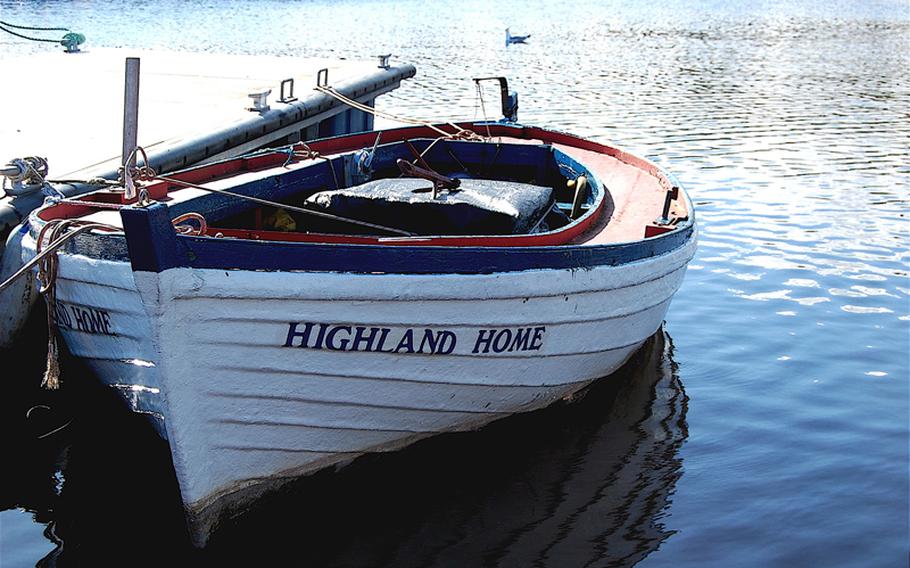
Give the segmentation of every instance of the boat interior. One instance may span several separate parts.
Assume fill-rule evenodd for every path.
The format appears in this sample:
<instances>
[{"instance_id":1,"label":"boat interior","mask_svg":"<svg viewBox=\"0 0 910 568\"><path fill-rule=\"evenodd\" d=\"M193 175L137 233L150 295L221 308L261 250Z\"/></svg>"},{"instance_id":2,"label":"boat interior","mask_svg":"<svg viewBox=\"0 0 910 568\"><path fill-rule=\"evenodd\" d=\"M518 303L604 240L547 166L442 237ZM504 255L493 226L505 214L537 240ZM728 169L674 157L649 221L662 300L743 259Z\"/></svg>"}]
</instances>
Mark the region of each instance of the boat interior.
<instances>
[{"instance_id":1,"label":"boat interior","mask_svg":"<svg viewBox=\"0 0 910 568\"><path fill-rule=\"evenodd\" d=\"M544 130L497 126L486 142L428 136L423 128L413 128L341 137L264 152L161 176L146 185L150 199L166 203L179 232L200 236L280 241L462 245L509 245L623 242L651 237L671 230L688 216L688 205L671 179L651 163L611 147ZM118 226L118 208L126 205L122 188L94 192L41 212L41 218L77 217Z\"/></svg>"}]
</instances>

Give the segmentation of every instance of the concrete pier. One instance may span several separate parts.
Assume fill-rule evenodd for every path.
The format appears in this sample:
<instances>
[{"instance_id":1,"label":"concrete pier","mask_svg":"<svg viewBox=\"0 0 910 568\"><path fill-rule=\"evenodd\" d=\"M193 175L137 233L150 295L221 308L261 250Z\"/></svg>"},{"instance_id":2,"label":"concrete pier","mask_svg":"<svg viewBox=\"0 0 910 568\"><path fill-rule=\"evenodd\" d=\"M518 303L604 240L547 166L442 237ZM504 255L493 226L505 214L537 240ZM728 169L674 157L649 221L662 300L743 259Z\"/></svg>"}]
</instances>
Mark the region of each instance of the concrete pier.
<instances>
[{"instance_id":1,"label":"concrete pier","mask_svg":"<svg viewBox=\"0 0 910 568\"><path fill-rule=\"evenodd\" d=\"M14 158L37 155L49 159L49 180L85 180L95 177L114 178L120 164L123 127L124 63L127 56L141 59L138 130L138 144L147 150L151 166L162 173L247 152L260 148L332 135L373 129L372 115L346 107L333 98L313 90L320 70L327 70L327 83L347 96L372 106L376 97L394 89L417 72L411 64L380 67L378 58L372 61L329 60L312 58L228 55L111 49L95 49L76 54L53 53L17 58L0 59L5 86L0 92L0 105L5 109L0 124L0 166ZM44 200L40 193L0 199L0 237L4 238L25 214ZM89 189L80 183L56 185L67 196ZM249 110L258 103L250 94L270 92L259 105L269 109Z\"/></svg>"}]
</instances>

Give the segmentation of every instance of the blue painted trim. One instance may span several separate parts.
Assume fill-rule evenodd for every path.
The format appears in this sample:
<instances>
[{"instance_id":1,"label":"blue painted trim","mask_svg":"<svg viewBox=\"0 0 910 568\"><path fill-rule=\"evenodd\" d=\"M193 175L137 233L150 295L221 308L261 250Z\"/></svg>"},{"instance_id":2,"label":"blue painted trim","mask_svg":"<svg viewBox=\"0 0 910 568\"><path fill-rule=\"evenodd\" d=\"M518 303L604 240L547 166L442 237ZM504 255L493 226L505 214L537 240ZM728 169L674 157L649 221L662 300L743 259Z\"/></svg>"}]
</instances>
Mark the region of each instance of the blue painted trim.
<instances>
[{"instance_id":1,"label":"blue painted trim","mask_svg":"<svg viewBox=\"0 0 910 568\"><path fill-rule=\"evenodd\" d=\"M609 245L575 245L540 247L452 247L369 245L281 242L182 236L175 234L163 206L158 205L143 209L126 209L122 211L129 249L129 259L135 271L160 272L175 267L234 270L417 274L483 274L541 269L586 269L598 266L613 266L645 259L664 254L682 246L693 236L694 225L690 224L673 232L646 240Z\"/></svg>"},{"instance_id":2,"label":"blue painted trim","mask_svg":"<svg viewBox=\"0 0 910 568\"><path fill-rule=\"evenodd\" d=\"M482 274L540 269L585 269L597 266L614 266L658 256L682 246L693 233L690 228L639 242L605 246L504 247L421 247L370 245L352 245L223 240L207 238L178 237L189 241L187 248L192 251L194 260L185 262L181 266L199 268L280 271L295 271L416 274Z\"/></svg>"},{"instance_id":3,"label":"blue painted trim","mask_svg":"<svg viewBox=\"0 0 910 568\"><path fill-rule=\"evenodd\" d=\"M176 233L173 228L167 206L160 203L154 203L146 207L135 207L125 208L120 211L126 236L129 259L134 270L141 271L159 272L182 265L182 259L178 258L179 246Z\"/></svg>"}]
</instances>

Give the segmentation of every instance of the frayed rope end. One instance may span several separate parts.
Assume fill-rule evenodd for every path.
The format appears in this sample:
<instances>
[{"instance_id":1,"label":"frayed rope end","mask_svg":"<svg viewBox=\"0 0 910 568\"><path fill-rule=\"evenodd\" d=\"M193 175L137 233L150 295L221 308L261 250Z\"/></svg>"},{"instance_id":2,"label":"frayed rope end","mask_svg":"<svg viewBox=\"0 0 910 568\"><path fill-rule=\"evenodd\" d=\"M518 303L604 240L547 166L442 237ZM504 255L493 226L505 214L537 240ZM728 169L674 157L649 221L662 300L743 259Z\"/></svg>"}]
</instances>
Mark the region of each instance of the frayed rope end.
<instances>
[{"instance_id":1,"label":"frayed rope end","mask_svg":"<svg viewBox=\"0 0 910 568\"><path fill-rule=\"evenodd\" d=\"M60 386L60 369L58 357L58 350L55 336L51 336L48 343L48 353L46 370L42 382L42 387L51 390L57 390Z\"/></svg>"}]
</instances>

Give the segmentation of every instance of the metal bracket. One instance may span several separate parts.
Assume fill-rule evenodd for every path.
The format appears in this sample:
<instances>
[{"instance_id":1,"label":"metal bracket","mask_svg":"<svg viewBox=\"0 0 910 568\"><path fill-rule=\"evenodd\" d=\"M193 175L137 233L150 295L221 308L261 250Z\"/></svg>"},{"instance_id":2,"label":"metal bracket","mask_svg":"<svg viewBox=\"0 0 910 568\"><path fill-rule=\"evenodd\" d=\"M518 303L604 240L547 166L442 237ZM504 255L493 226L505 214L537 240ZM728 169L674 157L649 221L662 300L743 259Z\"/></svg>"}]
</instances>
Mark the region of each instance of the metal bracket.
<instances>
[{"instance_id":1,"label":"metal bracket","mask_svg":"<svg viewBox=\"0 0 910 568\"><path fill-rule=\"evenodd\" d=\"M501 106L503 117L506 122L517 122L518 98L517 93L509 93L507 77L495 76L493 77L488 77L472 78L480 90L480 81L495 80L499 82L501 94Z\"/></svg>"},{"instance_id":2,"label":"metal bracket","mask_svg":"<svg viewBox=\"0 0 910 568\"><path fill-rule=\"evenodd\" d=\"M257 92L249 93L248 96L253 99L253 107L249 107L247 110L261 113L269 110L270 108L268 104L267 99L271 92L271 88L266 90Z\"/></svg>"},{"instance_id":3,"label":"metal bracket","mask_svg":"<svg viewBox=\"0 0 910 568\"><path fill-rule=\"evenodd\" d=\"M458 191L460 186L460 179L446 176L432 170L414 165L402 159L398 159L396 163L403 176L408 177L425 179L433 183L432 194L433 199L436 199L440 190L445 189L450 193L454 193Z\"/></svg>"},{"instance_id":4,"label":"metal bracket","mask_svg":"<svg viewBox=\"0 0 910 568\"><path fill-rule=\"evenodd\" d=\"M318 71L317 76L317 86L322 87L329 87L328 80L328 68L323 68Z\"/></svg>"},{"instance_id":5,"label":"metal bracket","mask_svg":"<svg viewBox=\"0 0 910 568\"><path fill-rule=\"evenodd\" d=\"M280 85L280 97L278 102L286 104L296 101L297 99L294 95L294 78L289 78L282 81ZM288 90L286 95L285 88L287 84Z\"/></svg>"},{"instance_id":6,"label":"metal bracket","mask_svg":"<svg viewBox=\"0 0 910 568\"><path fill-rule=\"evenodd\" d=\"M390 54L378 55L377 56L379 60L379 64L378 67L384 69L389 69L390 67L389 60L392 54L388 53Z\"/></svg>"},{"instance_id":7,"label":"metal bracket","mask_svg":"<svg viewBox=\"0 0 910 568\"><path fill-rule=\"evenodd\" d=\"M667 190L661 216L661 217L653 222L659 226L665 226L673 223L669 216L672 201L678 199L679 193L679 187L674 185L671 189Z\"/></svg>"}]
</instances>

